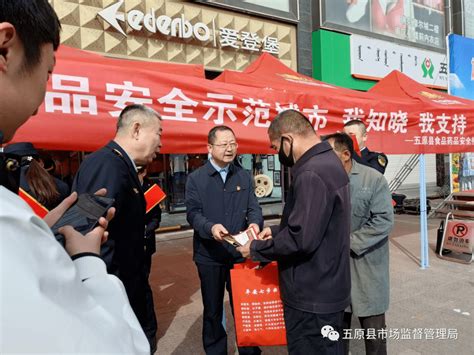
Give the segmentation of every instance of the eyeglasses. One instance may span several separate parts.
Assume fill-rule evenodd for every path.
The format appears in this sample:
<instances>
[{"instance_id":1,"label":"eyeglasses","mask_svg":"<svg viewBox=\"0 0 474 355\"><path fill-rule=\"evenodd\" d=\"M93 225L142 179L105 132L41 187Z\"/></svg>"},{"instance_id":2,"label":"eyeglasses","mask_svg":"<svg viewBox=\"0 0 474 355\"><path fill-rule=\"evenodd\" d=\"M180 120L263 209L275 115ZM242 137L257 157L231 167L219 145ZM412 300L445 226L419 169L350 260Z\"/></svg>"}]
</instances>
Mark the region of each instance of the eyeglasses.
<instances>
[{"instance_id":1,"label":"eyeglasses","mask_svg":"<svg viewBox=\"0 0 474 355\"><path fill-rule=\"evenodd\" d=\"M230 147L232 149L236 149L238 146L238 144L234 142L230 142L232 143L216 144L210 144L213 146L217 147L221 149L227 149L227 147Z\"/></svg>"}]
</instances>

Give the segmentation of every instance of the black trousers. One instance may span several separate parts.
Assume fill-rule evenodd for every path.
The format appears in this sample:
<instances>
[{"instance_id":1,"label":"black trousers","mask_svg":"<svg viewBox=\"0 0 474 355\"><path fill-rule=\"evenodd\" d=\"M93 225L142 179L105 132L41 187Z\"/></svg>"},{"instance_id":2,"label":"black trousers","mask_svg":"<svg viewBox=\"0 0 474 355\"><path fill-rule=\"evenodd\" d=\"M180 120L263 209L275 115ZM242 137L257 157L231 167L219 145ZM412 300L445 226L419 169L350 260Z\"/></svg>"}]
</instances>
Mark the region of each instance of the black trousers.
<instances>
[{"instance_id":1,"label":"black trousers","mask_svg":"<svg viewBox=\"0 0 474 355\"><path fill-rule=\"evenodd\" d=\"M222 324L223 314L224 290L227 289L229 295L231 307L233 312L230 276L230 267L213 265L207 265L196 263L201 283L201 291L204 309L203 314L203 328L202 337L204 349L207 355L227 355L227 334ZM256 355L261 354L261 350L257 347L238 347L239 355Z\"/></svg>"},{"instance_id":2,"label":"black trousers","mask_svg":"<svg viewBox=\"0 0 474 355\"><path fill-rule=\"evenodd\" d=\"M361 326L364 330L364 338L366 353L368 355L387 355L387 350L386 338L380 338L376 335L378 335L380 329L386 329L385 314L381 314L367 317L359 317L359 319ZM351 323L352 313L347 313L347 311L344 315L344 329L351 329ZM366 333L367 329L375 329L375 339L367 339ZM349 353L349 339L344 339L344 349L346 355Z\"/></svg>"},{"instance_id":3,"label":"black trousers","mask_svg":"<svg viewBox=\"0 0 474 355\"><path fill-rule=\"evenodd\" d=\"M145 274L146 278L145 293L145 306L146 310L144 319L142 322L142 327L147 338L150 344L150 353L152 354L156 351L157 347L157 340L156 336L157 330L157 321L155 312L154 308L153 293L149 283L149 277L151 270L151 263L152 255L146 253L145 258Z\"/></svg>"},{"instance_id":4,"label":"black trousers","mask_svg":"<svg viewBox=\"0 0 474 355\"><path fill-rule=\"evenodd\" d=\"M288 355L307 355L311 354L326 355L342 355L344 351L342 341L342 335L343 311L335 313L324 314L304 312L284 305L284 314L287 337ZM331 340L328 336L324 337L321 331L324 326L331 326L334 330L338 332L340 336L338 340Z\"/></svg>"}]
</instances>

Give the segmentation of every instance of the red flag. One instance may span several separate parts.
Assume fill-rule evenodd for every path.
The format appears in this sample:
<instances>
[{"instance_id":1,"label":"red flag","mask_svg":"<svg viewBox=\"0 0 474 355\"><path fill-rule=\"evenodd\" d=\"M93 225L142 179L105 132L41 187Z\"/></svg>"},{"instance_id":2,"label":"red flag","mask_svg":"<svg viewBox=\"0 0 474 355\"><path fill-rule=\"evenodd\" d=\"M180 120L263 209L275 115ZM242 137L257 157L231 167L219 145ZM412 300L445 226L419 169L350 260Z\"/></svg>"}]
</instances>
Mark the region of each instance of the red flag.
<instances>
[{"instance_id":1,"label":"red flag","mask_svg":"<svg viewBox=\"0 0 474 355\"><path fill-rule=\"evenodd\" d=\"M359 146L355 135L354 134L350 134L351 138L352 138L354 151L360 158L361 156L361 154Z\"/></svg>"},{"instance_id":2,"label":"red flag","mask_svg":"<svg viewBox=\"0 0 474 355\"><path fill-rule=\"evenodd\" d=\"M41 218L43 218L47 215L49 211L41 204L34 198L24 190L21 187L19 190L19 195L32 209L35 213L35 214Z\"/></svg>"},{"instance_id":3,"label":"red flag","mask_svg":"<svg viewBox=\"0 0 474 355\"><path fill-rule=\"evenodd\" d=\"M166 195L162 189L156 184L154 184L144 193L146 202L146 213L148 213L158 204L166 197Z\"/></svg>"}]
</instances>

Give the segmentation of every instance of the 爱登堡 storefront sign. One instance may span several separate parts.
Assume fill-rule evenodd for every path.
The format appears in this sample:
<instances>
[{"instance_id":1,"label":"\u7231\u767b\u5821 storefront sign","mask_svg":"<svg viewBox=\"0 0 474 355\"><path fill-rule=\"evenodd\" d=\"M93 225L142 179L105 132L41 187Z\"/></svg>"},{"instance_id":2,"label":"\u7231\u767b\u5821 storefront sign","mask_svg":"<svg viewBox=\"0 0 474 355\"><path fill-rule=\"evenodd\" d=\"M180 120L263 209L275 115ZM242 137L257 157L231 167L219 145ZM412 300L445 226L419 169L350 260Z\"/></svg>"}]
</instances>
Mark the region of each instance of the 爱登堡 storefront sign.
<instances>
[{"instance_id":1,"label":"\u7231\u767b\u5821 storefront sign","mask_svg":"<svg viewBox=\"0 0 474 355\"><path fill-rule=\"evenodd\" d=\"M121 34L127 36L126 32L122 27L121 23L125 24L135 31L141 31L145 30L153 34L157 33L168 36L184 39L188 39L193 38L198 41L202 42L206 42L212 41L215 47L219 42L220 48L229 47L251 51L260 51L275 54L279 54L279 46L278 39L274 37L268 36L261 38L255 33L246 31L238 31L234 29L224 27L216 28L216 24L214 18L211 22L211 27L202 22L197 22L193 23L185 18L184 14L178 17L171 17L163 14L158 16L153 8L145 13L139 10L132 10L125 13L119 11L125 0L119 0L119 1L98 12L99 16Z\"/></svg>"}]
</instances>

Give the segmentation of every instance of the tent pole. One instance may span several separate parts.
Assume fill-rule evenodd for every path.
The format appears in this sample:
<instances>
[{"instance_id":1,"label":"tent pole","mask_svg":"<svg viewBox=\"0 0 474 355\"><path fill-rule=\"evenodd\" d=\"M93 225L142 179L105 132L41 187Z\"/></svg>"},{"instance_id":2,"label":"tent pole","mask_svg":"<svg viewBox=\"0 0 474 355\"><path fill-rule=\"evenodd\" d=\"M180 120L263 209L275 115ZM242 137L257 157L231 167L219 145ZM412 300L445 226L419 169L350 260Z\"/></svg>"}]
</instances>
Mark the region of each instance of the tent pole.
<instances>
[{"instance_id":1,"label":"tent pole","mask_svg":"<svg viewBox=\"0 0 474 355\"><path fill-rule=\"evenodd\" d=\"M428 238L427 215L427 204L426 187L425 164L425 155L420 153L419 158L420 174L419 172L420 182L420 235L421 253L420 257L421 261L421 269L425 269L429 267L428 244Z\"/></svg>"}]
</instances>

